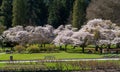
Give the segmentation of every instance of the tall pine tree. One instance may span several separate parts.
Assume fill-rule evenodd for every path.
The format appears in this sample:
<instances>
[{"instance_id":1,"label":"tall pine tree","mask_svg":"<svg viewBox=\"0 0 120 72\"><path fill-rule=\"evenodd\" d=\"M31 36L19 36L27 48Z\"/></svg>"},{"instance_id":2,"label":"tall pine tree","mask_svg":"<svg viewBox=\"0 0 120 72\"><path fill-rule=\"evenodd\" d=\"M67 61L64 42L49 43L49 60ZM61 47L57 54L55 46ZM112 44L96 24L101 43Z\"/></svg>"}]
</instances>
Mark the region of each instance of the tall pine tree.
<instances>
[{"instance_id":1,"label":"tall pine tree","mask_svg":"<svg viewBox=\"0 0 120 72\"><path fill-rule=\"evenodd\" d=\"M73 6L74 0L61 0L61 3L62 7L61 5L59 16L60 14L60 24L67 24L68 23L68 19L69 17Z\"/></svg>"},{"instance_id":2,"label":"tall pine tree","mask_svg":"<svg viewBox=\"0 0 120 72\"><path fill-rule=\"evenodd\" d=\"M13 0L13 13L12 26L21 25L26 26L26 6L27 0Z\"/></svg>"},{"instance_id":3,"label":"tall pine tree","mask_svg":"<svg viewBox=\"0 0 120 72\"><path fill-rule=\"evenodd\" d=\"M2 0L0 0L0 7L2 3Z\"/></svg>"},{"instance_id":4,"label":"tall pine tree","mask_svg":"<svg viewBox=\"0 0 120 72\"><path fill-rule=\"evenodd\" d=\"M60 0L52 0L49 5L48 10L49 14L48 15L48 23L54 27L57 28L60 24L59 19L60 21L59 11L61 4L60 5Z\"/></svg>"},{"instance_id":5,"label":"tall pine tree","mask_svg":"<svg viewBox=\"0 0 120 72\"><path fill-rule=\"evenodd\" d=\"M30 25L44 25L47 21L47 10L44 2L42 1L44 0L27 0L27 23Z\"/></svg>"},{"instance_id":6,"label":"tall pine tree","mask_svg":"<svg viewBox=\"0 0 120 72\"><path fill-rule=\"evenodd\" d=\"M82 26L86 19L85 20L86 10L87 5L86 0L75 0L75 2L73 8L73 19L72 23L73 27L80 28Z\"/></svg>"},{"instance_id":7,"label":"tall pine tree","mask_svg":"<svg viewBox=\"0 0 120 72\"><path fill-rule=\"evenodd\" d=\"M7 27L7 28L11 27L12 21L12 0L3 0L2 3L1 7L0 8L1 12L0 10L0 23Z\"/></svg>"}]
</instances>

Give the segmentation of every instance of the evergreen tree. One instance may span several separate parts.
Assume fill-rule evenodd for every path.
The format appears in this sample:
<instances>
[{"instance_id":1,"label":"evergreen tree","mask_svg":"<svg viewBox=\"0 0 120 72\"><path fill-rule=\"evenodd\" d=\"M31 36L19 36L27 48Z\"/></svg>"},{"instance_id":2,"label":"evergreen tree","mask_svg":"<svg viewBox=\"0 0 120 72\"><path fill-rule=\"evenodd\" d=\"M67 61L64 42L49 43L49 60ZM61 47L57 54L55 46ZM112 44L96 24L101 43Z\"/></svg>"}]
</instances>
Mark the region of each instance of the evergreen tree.
<instances>
[{"instance_id":1,"label":"evergreen tree","mask_svg":"<svg viewBox=\"0 0 120 72\"><path fill-rule=\"evenodd\" d=\"M87 5L86 0L75 0L75 3L73 7L73 22L72 20L73 27L80 28L82 26L86 19L85 20L86 10Z\"/></svg>"},{"instance_id":2,"label":"evergreen tree","mask_svg":"<svg viewBox=\"0 0 120 72\"><path fill-rule=\"evenodd\" d=\"M38 0L38 7L39 11L37 12L38 16L37 24L39 25L43 25L42 26L47 23L47 19L48 15L47 16L48 12L47 6L45 6L45 2L44 4L43 0Z\"/></svg>"},{"instance_id":3,"label":"evergreen tree","mask_svg":"<svg viewBox=\"0 0 120 72\"><path fill-rule=\"evenodd\" d=\"M49 14L48 15L48 23L52 25L53 27L57 28L60 24L59 25L60 21L59 23L60 16L59 15L59 10L61 5L60 4L60 0L53 0L49 6L48 9Z\"/></svg>"},{"instance_id":4,"label":"evergreen tree","mask_svg":"<svg viewBox=\"0 0 120 72\"><path fill-rule=\"evenodd\" d=\"M0 10L0 23L7 27L7 28L11 27L12 21L11 22L12 18L12 0L3 0L2 3L1 7L0 8L1 12Z\"/></svg>"},{"instance_id":5,"label":"evergreen tree","mask_svg":"<svg viewBox=\"0 0 120 72\"><path fill-rule=\"evenodd\" d=\"M2 4L2 0L0 0L0 7Z\"/></svg>"},{"instance_id":6,"label":"evergreen tree","mask_svg":"<svg viewBox=\"0 0 120 72\"><path fill-rule=\"evenodd\" d=\"M21 25L25 26L26 22L26 6L27 0L13 0L13 15L12 26Z\"/></svg>"},{"instance_id":7,"label":"evergreen tree","mask_svg":"<svg viewBox=\"0 0 120 72\"><path fill-rule=\"evenodd\" d=\"M61 0L61 5L62 5L60 9L60 24L67 24L68 23L68 19L70 15L70 13L72 9L74 1L75 0Z\"/></svg>"},{"instance_id":8,"label":"evergreen tree","mask_svg":"<svg viewBox=\"0 0 120 72\"><path fill-rule=\"evenodd\" d=\"M47 12L46 14L47 10L43 1L44 0L27 0L27 23L31 25L42 25L46 23L47 21L46 22L47 18Z\"/></svg>"},{"instance_id":9,"label":"evergreen tree","mask_svg":"<svg viewBox=\"0 0 120 72\"><path fill-rule=\"evenodd\" d=\"M47 1L45 0L46 4L49 6L48 9L49 14L48 15L48 23L52 25L54 25L52 26L56 28L60 25L63 24L63 25L67 23L68 21L69 15L70 17L70 12L72 8L74 0L49 0Z\"/></svg>"}]
</instances>

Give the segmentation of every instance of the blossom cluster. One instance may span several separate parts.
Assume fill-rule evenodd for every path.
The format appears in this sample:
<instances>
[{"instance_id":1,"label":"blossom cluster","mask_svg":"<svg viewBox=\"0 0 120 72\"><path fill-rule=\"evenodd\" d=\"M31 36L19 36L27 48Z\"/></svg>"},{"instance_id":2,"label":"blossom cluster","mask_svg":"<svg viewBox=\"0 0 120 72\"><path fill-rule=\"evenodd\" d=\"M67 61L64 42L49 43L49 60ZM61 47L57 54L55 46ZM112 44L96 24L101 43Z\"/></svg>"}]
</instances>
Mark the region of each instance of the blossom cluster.
<instances>
[{"instance_id":1,"label":"blossom cluster","mask_svg":"<svg viewBox=\"0 0 120 72\"><path fill-rule=\"evenodd\" d=\"M120 27L113 23L109 20L95 19L88 21L88 23L87 24L82 26L82 28L78 30L77 28L72 27L72 25L68 24L70 25L64 25L66 26L62 25L60 26L56 29L55 29L50 25L46 25L42 27L43 26L29 26L25 27L21 26L17 26L9 29L3 32L2 36L9 41L14 42L16 42L20 44L35 43L54 43L56 45L65 45L69 44L74 45L82 45L83 43L92 44L95 42L96 44L101 45L106 44L104 45L111 44L115 44L120 43Z\"/></svg>"}]
</instances>

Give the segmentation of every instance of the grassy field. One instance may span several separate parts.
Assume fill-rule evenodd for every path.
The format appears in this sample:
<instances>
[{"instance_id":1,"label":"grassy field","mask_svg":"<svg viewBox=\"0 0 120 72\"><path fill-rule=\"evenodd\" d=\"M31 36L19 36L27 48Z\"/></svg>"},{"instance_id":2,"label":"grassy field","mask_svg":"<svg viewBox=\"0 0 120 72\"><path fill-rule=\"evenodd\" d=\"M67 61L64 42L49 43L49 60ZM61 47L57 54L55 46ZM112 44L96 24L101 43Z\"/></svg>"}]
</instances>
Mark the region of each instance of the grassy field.
<instances>
[{"instance_id":1,"label":"grassy field","mask_svg":"<svg viewBox=\"0 0 120 72\"><path fill-rule=\"evenodd\" d=\"M82 52L82 48L80 47L78 47L74 49L73 48L71 45L68 45L67 48L67 52L61 51L58 52L60 53L39 53L25 54L26 53L20 54L19 53L13 54L15 53L11 54L0 53L0 60L9 60L11 55L12 57L13 55L13 59L16 60L31 60L44 59L46 57L47 57L51 56L56 58L57 59L73 58L101 58L105 55L103 53L102 55L98 53L94 54L85 54L88 52L86 52L88 48L89 49L93 49L96 47L94 45L90 45L85 48L85 51L86 53L83 54ZM3 48L5 49L0 48L1 51L4 52L6 52L2 50L10 50L10 48ZM46 46L50 46L50 44L46 44ZM63 45L62 48L65 48ZM110 55L112 55L111 53Z\"/></svg>"},{"instance_id":2,"label":"grassy field","mask_svg":"<svg viewBox=\"0 0 120 72\"><path fill-rule=\"evenodd\" d=\"M94 54L89 54L75 53L70 53L64 52L61 52L57 53L40 53L26 54L0 54L0 60L9 60L10 56L12 55L14 60L32 60L39 59L43 59L48 56L52 56L56 58L56 59L60 59L71 58L102 58L103 56L104 55Z\"/></svg>"},{"instance_id":3,"label":"grassy field","mask_svg":"<svg viewBox=\"0 0 120 72\"><path fill-rule=\"evenodd\" d=\"M2 67L6 66L6 63L0 63L0 67Z\"/></svg>"}]
</instances>

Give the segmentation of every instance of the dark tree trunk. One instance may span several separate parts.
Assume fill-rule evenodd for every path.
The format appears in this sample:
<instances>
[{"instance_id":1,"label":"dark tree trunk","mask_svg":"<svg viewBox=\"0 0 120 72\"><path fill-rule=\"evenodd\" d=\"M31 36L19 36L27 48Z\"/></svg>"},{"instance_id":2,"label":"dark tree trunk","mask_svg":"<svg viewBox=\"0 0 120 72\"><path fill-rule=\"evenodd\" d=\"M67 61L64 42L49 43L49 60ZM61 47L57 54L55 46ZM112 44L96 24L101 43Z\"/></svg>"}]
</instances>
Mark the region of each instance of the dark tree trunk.
<instances>
[{"instance_id":1,"label":"dark tree trunk","mask_svg":"<svg viewBox=\"0 0 120 72\"><path fill-rule=\"evenodd\" d=\"M13 47L11 47L11 51L13 51Z\"/></svg>"},{"instance_id":2,"label":"dark tree trunk","mask_svg":"<svg viewBox=\"0 0 120 72\"><path fill-rule=\"evenodd\" d=\"M100 54L102 54L102 49L103 49L101 45L100 50Z\"/></svg>"},{"instance_id":3,"label":"dark tree trunk","mask_svg":"<svg viewBox=\"0 0 120 72\"><path fill-rule=\"evenodd\" d=\"M75 47L77 46L73 46L73 49L77 48Z\"/></svg>"},{"instance_id":4,"label":"dark tree trunk","mask_svg":"<svg viewBox=\"0 0 120 72\"><path fill-rule=\"evenodd\" d=\"M102 48L100 48L100 54L102 54Z\"/></svg>"},{"instance_id":5,"label":"dark tree trunk","mask_svg":"<svg viewBox=\"0 0 120 72\"><path fill-rule=\"evenodd\" d=\"M40 47L44 47L42 45L42 43Z\"/></svg>"},{"instance_id":6,"label":"dark tree trunk","mask_svg":"<svg viewBox=\"0 0 120 72\"><path fill-rule=\"evenodd\" d=\"M85 45L83 42L82 47L82 53L84 53L84 49Z\"/></svg>"},{"instance_id":7,"label":"dark tree trunk","mask_svg":"<svg viewBox=\"0 0 120 72\"><path fill-rule=\"evenodd\" d=\"M117 43L116 46L116 48L120 48L120 43Z\"/></svg>"},{"instance_id":8,"label":"dark tree trunk","mask_svg":"<svg viewBox=\"0 0 120 72\"><path fill-rule=\"evenodd\" d=\"M111 48L111 44L110 44L107 45L109 50Z\"/></svg>"},{"instance_id":9,"label":"dark tree trunk","mask_svg":"<svg viewBox=\"0 0 120 72\"><path fill-rule=\"evenodd\" d=\"M60 46L60 50L62 50L62 46Z\"/></svg>"},{"instance_id":10,"label":"dark tree trunk","mask_svg":"<svg viewBox=\"0 0 120 72\"><path fill-rule=\"evenodd\" d=\"M84 45L82 48L82 53L84 53Z\"/></svg>"},{"instance_id":11,"label":"dark tree trunk","mask_svg":"<svg viewBox=\"0 0 120 72\"><path fill-rule=\"evenodd\" d=\"M98 51L99 46L97 44L95 47L95 51Z\"/></svg>"}]
</instances>

